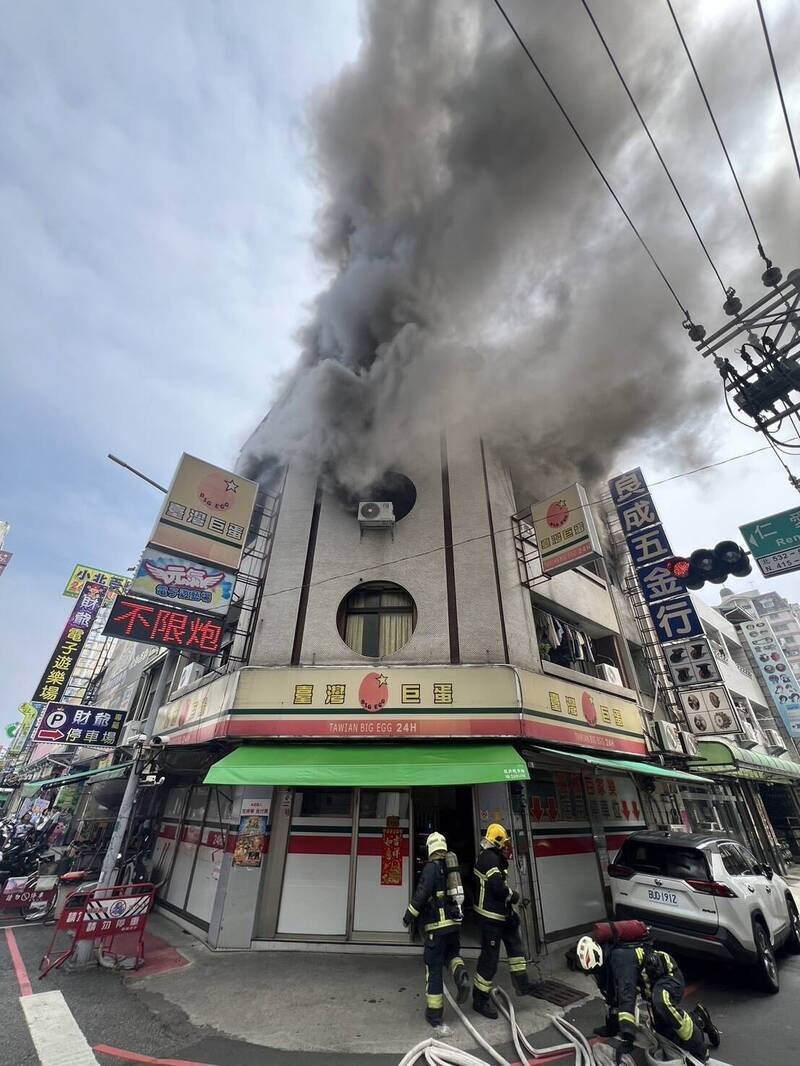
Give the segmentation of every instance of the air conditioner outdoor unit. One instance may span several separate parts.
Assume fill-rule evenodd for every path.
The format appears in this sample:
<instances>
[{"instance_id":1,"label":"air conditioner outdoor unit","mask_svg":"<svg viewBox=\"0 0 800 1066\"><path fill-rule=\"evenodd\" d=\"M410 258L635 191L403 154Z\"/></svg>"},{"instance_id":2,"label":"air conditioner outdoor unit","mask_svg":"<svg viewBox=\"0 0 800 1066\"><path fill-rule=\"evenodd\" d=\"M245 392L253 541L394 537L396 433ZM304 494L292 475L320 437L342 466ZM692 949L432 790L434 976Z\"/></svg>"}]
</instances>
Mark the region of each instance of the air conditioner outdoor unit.
<instances>
[{"instance_id":1,"label":"air conditioner outdoor unit","mask_svg":"<svg viewBox=\"0 0 800 1066\"><path fill-rule=\"evenodd\" d=\"M607 682L621 686L623 685L621 674L617 667L609 664L598 663L596 667L599 676Z\"/></svg>"},{"instance_id":2,"label":"air conditioner outdoor unit","mask_svg":"<svg viewBox=\"0 0 800 1066\"><path fill-rule=\"evenodd\" d=\"M773 754L777 753L772 749L780 749L780 753L786 753L788 750L781 737L780 733L774 729L765 729L764 732L766 746L770 749Z\"/></svg>"},{"instance_id":3,"label":"air conditioner outdoor unit","mask_svg":"<svg viewBox=\"0 0 800 1066\"><path fill-rule=\"evenodd\" d=\"M739 742L742 747L748 749L752 748L761 743L759 735L755 728L749 722L742 722L742 728Z\"/></svg>"},{"instance_id":4,"label":"air conditioner outdoor unit","mask_svg":"<svg viewBox=\"0 0 800 1066\"><path fill-rule=\"evenodd\" d=\"M698 748L695 736L687 730L679 729L681 743L686 754L690 756L698 756Z\"/></svg>"},{"instance_id":5,"label":"air conditioner outdoor unit","mask_svg":"<svg viewBox=\"0 0 800 1066\"><path fill-rule=\"evenodd\" d=\"M361 501L358 507L358 519L361 530L393 529L395 522L393 503L389 501Z\"/></svg>"},{"instance_id":6,"label":"air conditioner outdoor unit","mask_svg":"<svg viewBox=\"0 0 800 1066\"><path fill-rule=\"evenodd\" d=\"M662 720L657 720L655 723L657 729L659 741L662 750L676 753L683 754L684 750L681 741L679 728L676 724Z\"/></svg>"},{"instance_id":7,"label":"air conditioner outdoor unit","mask_svg":"<svg viewBox=\"0 0 800 1066\"><path fill-rule=\"evenodd\" d=\"M191 663L184 667L180 675L178 684L174 691L178 691L191 684L205 674L205 667L199 663Z\"/></svg>"}]
</instances>

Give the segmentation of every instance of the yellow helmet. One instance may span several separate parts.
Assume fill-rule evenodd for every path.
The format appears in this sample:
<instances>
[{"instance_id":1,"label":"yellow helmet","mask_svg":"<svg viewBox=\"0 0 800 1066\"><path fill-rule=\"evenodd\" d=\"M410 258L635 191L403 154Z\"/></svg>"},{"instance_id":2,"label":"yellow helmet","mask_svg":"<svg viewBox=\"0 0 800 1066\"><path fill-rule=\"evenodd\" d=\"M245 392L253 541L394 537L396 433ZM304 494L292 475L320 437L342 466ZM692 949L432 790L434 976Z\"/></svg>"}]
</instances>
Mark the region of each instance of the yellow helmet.
<instances>
[{"instance_id":1,"label":"yellow helmet","mask_svg":"<svg viewBox=\"0 0 800 1066\"><path fill-rule=\"evenodd\" d=\"M494 823L487 828L485 835L486 840L494 847L501 849L505 847L511 843L511 836L502 824Z\"/></svg>"},{"instance_id":2,"label":"yellow helmet","mask_svg":"<svg viewBox=\"0 0 800 1066\"><path fill-rule=\"evenodd\" d=\"M432 832L427 838L426 842L428 857L430 858L439 853L443 854L447 852L447 845L445 837L440 832Z\"/></svg>"}]
</instances>

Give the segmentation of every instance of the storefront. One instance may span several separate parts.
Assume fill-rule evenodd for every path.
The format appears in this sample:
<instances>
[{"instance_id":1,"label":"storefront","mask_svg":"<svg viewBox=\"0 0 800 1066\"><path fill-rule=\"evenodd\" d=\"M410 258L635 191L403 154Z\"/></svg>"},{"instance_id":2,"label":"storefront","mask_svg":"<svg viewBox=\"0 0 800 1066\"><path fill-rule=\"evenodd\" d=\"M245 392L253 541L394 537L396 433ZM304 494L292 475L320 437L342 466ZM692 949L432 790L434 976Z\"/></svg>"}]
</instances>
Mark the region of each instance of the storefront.
<instances>
[{"instance_id":1,"label":"storefront","mask_svg":"<svg viewBox=\"0 0 800 1066\"><path fill-rule=\"evenodd\" d=\"M800 764L788 759L772 756L753 750L740 748L728 741L702 741L698 746L698 757L692 761L692 768L715 779L713 787L708 789L684 788L682 792L693 830L730 833L748 844L761 860L782 871L785 867L779 847L779 838L761 793L761 788L779 786L790 788L800 780Z\"/></svg>"},{"instance_id":2,"label":"storefront","mask_svg":"<svg viewBox=\"0 0 800 1066\"><path fill-rule=\"evenodd\" d=\"M157 729L170 746L218 740L230 748L200 779L169 792L157 851L163 909L208 934L209 943L221 947L268 947L284 941L401 947L410 945L401 918L425 856L424 841L433 828L443 832L459 858L467 900L463 939L466 946L478 944L472 916L473 867L481 836L493 820L509 825L515 841L509 883L533 903L522 914L530 953L608 913L607 868L609 857L631 831L646 825L645 805L636 783L638 774L669 776L671 772L636 759L646 752L636 700L609 685L593 687L501 666L395 667L379 672L353 668L245 668L162 708Z\"/></svg>"}]
</instances>

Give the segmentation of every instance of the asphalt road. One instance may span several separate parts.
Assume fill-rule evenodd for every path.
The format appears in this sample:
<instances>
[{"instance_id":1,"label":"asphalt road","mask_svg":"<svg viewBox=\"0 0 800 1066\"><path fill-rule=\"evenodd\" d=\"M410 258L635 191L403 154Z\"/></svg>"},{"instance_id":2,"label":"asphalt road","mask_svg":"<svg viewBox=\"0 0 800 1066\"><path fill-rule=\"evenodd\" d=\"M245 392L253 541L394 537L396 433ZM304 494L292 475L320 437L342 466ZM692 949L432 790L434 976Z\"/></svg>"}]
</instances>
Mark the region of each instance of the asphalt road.
<instances>
[{"instance_id":1,"label":"asphalt road","mask_svg":"<svg viewBox=\"0 0 800 1066\"><path fill-rule=\"evenodd\" d=\"M54 971L43 983L36 979L38 963L51 931L30 926L13 931L34 992L58 988L91 1046L103 1044L153 1057L126 1061L184 1063L188 1066L287 1066L298 1061L296 1055L242 1042L214 1030L211 1016L206 1027L197 1027L159 995L126 985L120 975L95 969L75 974ZM779 995L771 996L753 989L750 974L728 967L681 960L688 981L688 1003L704 1002L723 1031L723 1043L717 1054L720 1060L733 1066L794 1066L800 1046L800 956L782 956L779 960L782 987ZM38 1061L20 1004L18 978L4 933L0 931L0 1062L5 1066L30 1066ZM302 1062L316 1066L340 1066L360 1060L362 1066L387 1066L398 1061L395 1055L346 1056L305 1054ZM602 1005L595 1000L569 1014L587 1034L602 1018ZM96 1051L97 1061L105 1066L119 1066L124 1060ZM248 995L246 987L220 988L219 995ZM541 1046L556 1041L543 1036L533 1041ZM253 1002L253 1010L269 1010L269 1004Z\"/></svg>"}]
</instances>

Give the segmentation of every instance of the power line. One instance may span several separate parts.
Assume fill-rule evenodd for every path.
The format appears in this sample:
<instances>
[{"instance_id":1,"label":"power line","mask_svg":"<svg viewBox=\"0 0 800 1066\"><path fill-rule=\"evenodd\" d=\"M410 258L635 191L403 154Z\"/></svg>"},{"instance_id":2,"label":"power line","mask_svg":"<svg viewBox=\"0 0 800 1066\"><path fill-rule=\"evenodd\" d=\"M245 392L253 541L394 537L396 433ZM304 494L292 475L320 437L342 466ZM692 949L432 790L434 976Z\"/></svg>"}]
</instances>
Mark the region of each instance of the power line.
<instances>
[{"instance_id":1,"label":"power line","mask_svg":"<svg viewBox=\"0 0 800 1066\"><path fill-rule=\"evenodd\" d=\"M756 0L763 32L781 105L798 175L800 178L800 161L792 132L773 51L769 34L762 6L761 0Z\"/></svg>"},{"instance_id":2,"label":"power line","mask_svg":"<svg viewBox=\"0 0 800 1066\"><path fill-rule=\"evenodd\" d=\"M661 152L652 135L645 119L608 44L592 12L587 0L580 0L587 14L632 105L664 171L707 259L725 295L728 295L727 287L724 283L705 243L666 163Z\"/></svg>"},{"instance_id":3,"label":"power line","mask_svg":"<svg viewBox=\"0 0 800 1066\"><path fill-rule=\"evenodd\" d=\"M444 544L440 544L432 548L342 573L334 574L321 579L283 588L269 592L264 592L262 598L268 598L342 579L377 570L384 569L395 564L428 556L444 550ZM673 475L655 482L650 482L650 487L656 487L681 478L705 471L769 450L770 445L764 446ZM494 529L493 533L489 532L452 542L454 548L486 539L499 534L512 531L513 526ZM591 505L602 504L611 500L611 496L604 496L587 502ZM581 508L571 508L570 512Z\"/></svg>"},{"instance_id":4,"label":"power line","mask_svg":"<svg viewBox=\"0 0 800 1066\"><path fill-rule=\"evenodd\" d=\"M690 316L665 274L592 153L540 67L499 0L492 0L504 19L556 105L594 167L612 197L667 287L686 320L690 322Z\"/></svg>"},{"instance_id":5,"label":"power line","mask_svg":"<svg viewBox=\"0 0 800 1066\"><path fill-rule=\"evenodd\" d=\"M754 220L738 178L700 77L672 4L670 0L666 0L667 5L674 22L678 34L695 77L700 92L715 130L749 221L760 250L762 247L762 243Z\"/></svg>"}]
</instances>

